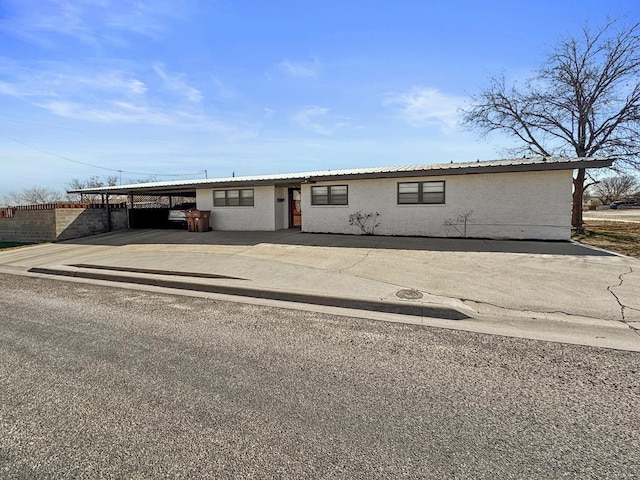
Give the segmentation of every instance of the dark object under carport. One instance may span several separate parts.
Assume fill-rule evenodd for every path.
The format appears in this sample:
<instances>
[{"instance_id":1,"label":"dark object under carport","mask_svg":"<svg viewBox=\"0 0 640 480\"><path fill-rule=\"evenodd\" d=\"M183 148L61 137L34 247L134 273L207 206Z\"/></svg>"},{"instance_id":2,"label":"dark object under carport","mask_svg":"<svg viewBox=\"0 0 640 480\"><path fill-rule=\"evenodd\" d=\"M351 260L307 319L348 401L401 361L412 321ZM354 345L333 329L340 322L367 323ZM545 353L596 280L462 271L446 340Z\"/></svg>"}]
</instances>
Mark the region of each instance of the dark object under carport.
<instances>
[{"instance_id":1,"label":"dark object under carport","mask_svg":"<svg viewBox=\"0 0 640 480\"><path fill-rule=\"evenodd\" d=\"M198 210L190 210L186 212L188 232L206 232L210 230L209 220L211 213L210 211Z\"/></svg>"},{"instance_id":2,"label":"dark object under carport","mask_svg":"<svg viewBox=\"0 0 640 480\"><path fill-rule=\"evenodd\" d=\"M169 210L168 208L129 208L129 216L130 228L167 228L170 226L167 219Z\"/></svg>"}]
</instances>

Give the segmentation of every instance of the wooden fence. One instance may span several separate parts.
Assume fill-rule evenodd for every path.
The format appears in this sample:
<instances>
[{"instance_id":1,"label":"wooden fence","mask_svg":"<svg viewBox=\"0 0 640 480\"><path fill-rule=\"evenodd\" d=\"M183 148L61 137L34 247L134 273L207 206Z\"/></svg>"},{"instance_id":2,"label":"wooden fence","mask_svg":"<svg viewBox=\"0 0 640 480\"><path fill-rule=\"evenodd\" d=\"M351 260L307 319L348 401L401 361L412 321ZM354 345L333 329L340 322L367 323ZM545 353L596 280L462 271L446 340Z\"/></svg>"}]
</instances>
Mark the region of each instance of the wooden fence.
<instances>
[{"instance_id":1,"label":"wooden fence","mask_svg":"<svg viewBox=\"0 0 640 480\"><path fill-rule=\"evenodd\" d=\"M88 203L66 202L60 202L56 203L39 204L27 205L23 205L4 207L0 207L0 218L13 218L15 210L16 211L49 210L79 208L90 209L103 209L107 208L107 204L99 203ZM109 209L116 209L127 208L126 202L121 202L119 203L109 203Z\"/></svg>"}]
</instances>

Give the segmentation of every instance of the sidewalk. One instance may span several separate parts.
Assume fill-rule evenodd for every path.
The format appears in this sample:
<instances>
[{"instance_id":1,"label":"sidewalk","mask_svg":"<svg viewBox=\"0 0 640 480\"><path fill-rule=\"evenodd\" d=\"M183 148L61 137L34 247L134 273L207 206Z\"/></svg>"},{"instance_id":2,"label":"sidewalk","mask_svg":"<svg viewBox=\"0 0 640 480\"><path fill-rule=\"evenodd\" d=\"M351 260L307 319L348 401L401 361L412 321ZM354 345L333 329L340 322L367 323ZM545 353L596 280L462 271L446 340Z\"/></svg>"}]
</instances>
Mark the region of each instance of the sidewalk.
<instances>
[{"instance_id":1,"label":"sidewalk","mask_svg":"<svg viewBox=\"0 0 640 480\"><path fill-rule=\"evenodd\" d=\"M265 301L285 301L345 309L358 310L357 316L540 339L628 349L640 351L640 335L634 330L640 327L640 260L608 254L571 243L498 241L354 236L306 234L295 231L265 232L220 232L192 233L174 230L130 230L57 243L0 251L0 273L61 275L91 281L115 281L130 285L172 288L210 294L239 295Z\"/></svg>"}]
</instances>

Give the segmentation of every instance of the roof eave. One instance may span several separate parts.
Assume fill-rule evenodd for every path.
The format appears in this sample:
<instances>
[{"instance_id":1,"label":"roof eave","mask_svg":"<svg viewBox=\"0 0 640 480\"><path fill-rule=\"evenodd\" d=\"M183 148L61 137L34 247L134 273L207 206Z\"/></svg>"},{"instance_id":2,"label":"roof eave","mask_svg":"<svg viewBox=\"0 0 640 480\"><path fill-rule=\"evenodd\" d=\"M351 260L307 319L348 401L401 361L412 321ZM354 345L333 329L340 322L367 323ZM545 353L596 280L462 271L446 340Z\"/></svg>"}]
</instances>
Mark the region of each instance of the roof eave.
<instances>
[{"instance_id":1,"label":"roof eave","mask_svg":"<svg viewBox=\"0 0 640 480\"><path fill-rule=\"evenodd\" d=\"M113 187L99 187L94 189L68 190L67 193L72 194L105 194L122 195L137 194L144 190L144 194L153 195L165 195L169 194L178 195L204 188L225 188L237 186L263 186L268 185L283 186L299 184L305 181L309 177L301 176L282 179L257 179L217 181L205 182L194 184L160 186L144 185L144 184L121 188Z\"/></svg>"},{"instance_id":2,"label":"roof eave","mask_svg":"<svg viewBox=\"0 0 640 480\"><path fill-rule=\"evenodd\" d=\"M612 165L615 159L601 158L603 159L591 159L583 161L549 162L542 162L534 164L513 164L478 166L471 164L458 167L434 168L430 169L403 171L379 172L370 172L339 176L335 175L311 176L304 179L308 181L329 181L346 176L351 179L399 178L406 177L463 175L472 174L503 173L533 171L564 170L573 170L583 168L599 168L608 167Z\"/></svg>"},{"instance_id":3,"label":"roof eave","mask_svg":"<svg viewBox=\"0 0 640 480\"><path fill-rule=\"evenodd\" d=\"M329 181L387 178L397 178L499 173L559 170L572 170L584 168L597 168L610 167L616 158L585 158L584 160L550 161L529 162L520 164L516 163L495 164L491 165L476 164L444 165L442 167L405 170L324 174L303 173L299 175L271 178L226 179L167 185L148 185L142 184L119 187L99 187L94 189L70 190L66 193L87 194L126 195L136 194L159 195L194 195L196 189L211 188L221 188L270 185L275 186L288 186L303 183L311 183Z\"/></svg>"}]
</instances>

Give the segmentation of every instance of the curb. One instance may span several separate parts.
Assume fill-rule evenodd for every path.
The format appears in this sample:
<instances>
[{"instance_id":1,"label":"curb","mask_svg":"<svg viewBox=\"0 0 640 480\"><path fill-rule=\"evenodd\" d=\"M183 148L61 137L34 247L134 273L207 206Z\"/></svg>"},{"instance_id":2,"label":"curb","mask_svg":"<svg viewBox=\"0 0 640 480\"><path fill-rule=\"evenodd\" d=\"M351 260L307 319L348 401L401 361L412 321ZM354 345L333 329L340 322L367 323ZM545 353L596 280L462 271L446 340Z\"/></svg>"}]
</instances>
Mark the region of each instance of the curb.
<instances>
[{"instance_id":1,"label":"curb","mask_svg":"<svg viewBox=\"0 0 640 480\"><path fill-rule=\"evenodd\" d=\"M405 303L380 300L379 301L344 297L334 297L297 292L268 290L256 288L206 284L175 280L138 276L130 276L99 271L70 270L42 267L33 267L27 271L32 273L117 282L138 284L159 287L248 297L289 302L315 304L317 305L355 309L450 320L464 320L472 318L454 308L428 305L421 303ZM172 271L171 275L186 275Z\"/></svg>"}]
</instances>

